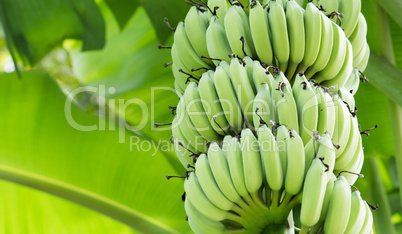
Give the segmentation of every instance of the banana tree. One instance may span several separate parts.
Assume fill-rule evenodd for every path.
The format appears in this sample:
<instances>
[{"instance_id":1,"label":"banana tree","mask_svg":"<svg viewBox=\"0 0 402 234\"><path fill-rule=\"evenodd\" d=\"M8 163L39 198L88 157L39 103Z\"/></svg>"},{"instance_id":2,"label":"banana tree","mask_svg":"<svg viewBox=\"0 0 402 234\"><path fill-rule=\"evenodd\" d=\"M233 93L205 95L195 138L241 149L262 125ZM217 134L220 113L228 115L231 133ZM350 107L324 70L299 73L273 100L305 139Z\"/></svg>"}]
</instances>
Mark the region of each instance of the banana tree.
<instances>
[{"instance_id":1,"label":"banana tree","mask_svg":"<svg viewBox=\"0 0 402 234\"><path fill-rule=\"evenodd\" d=\"M172 32L164 23L165 16L173 26L184 18L190 6L181 0L83 1L39 0L34 2L23 0L0 0L0 16L2 36L0 40L0 81L2 114L0 118L0 205L0 233L182 233L191 232L181 198L184 191L182 179L165 180L167 175L183 175L185 171L175 154L170 138L172 133L168 126L153 127L159 123L171 123L173 119L169 106L176 106L179 98L174 90L174 79L170 67L162 66L171 62L170 51L159 45L172 45ZM355 183L363 195L371 204L379 204L379 209L374 212L375 233L397 233L402 229L400 183L402 183L402 49L402 21L398 14L402 9L402 4L397 0L368 0L362 2L362 11L368 23L368 41L371 51L370 60L365 73L369 83L362 83L355 97L361 129L367 129L377 124L378 128L363 139L365 161L362 173L366 176Z\"/></svg>"}]
</instances>

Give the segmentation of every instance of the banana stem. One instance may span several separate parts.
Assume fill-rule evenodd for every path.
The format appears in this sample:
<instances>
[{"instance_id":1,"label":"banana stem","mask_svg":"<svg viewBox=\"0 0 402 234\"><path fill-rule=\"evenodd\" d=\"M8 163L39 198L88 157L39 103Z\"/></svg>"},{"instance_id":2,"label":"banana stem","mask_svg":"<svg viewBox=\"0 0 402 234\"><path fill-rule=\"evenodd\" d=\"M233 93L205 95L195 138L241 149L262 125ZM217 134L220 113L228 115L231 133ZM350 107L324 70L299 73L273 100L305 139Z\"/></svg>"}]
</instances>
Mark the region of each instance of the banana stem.
<instances>
[{"instance_id":1,"label":"banana stem","mask_svg":"<svg viewBox=\"0 0 402 234\"><path fill-rule=\"evenodd\" d=\"M300 230L299 234L307 234L309 230L309 227L305 226L302 226L301 230Z\"/></svg>"},{"instance_id":2,"label":"banana stem","mask_svg":"<svg viewBox=\"0 0 402 234\"><path fill-rule=\"evenodd\" d=\"M280 191L272 191L272 201L271 206L273 207L277 207L279 206L279 202L280 196L281 195Z\"/></svg>"}]
</instances>

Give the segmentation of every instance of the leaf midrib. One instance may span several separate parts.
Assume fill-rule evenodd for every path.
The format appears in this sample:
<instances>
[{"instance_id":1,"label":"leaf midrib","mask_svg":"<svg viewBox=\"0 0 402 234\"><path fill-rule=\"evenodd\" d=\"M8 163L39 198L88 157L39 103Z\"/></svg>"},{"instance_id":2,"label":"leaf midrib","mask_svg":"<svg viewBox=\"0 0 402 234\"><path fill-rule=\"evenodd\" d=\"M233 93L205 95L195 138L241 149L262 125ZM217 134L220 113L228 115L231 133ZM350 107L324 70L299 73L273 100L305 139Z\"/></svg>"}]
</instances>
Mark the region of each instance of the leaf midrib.
<instances>
[{"instance_id":1,"label":"leaf midrib","mask_svg":"<svg viewBox=\"0 0 402 234\"><path fill-rule=\"evenodd\" d=\"M177 233L177 231L161 222L122 204L87 190L82 189L60 181L33 173L2 165L0 165L0 179L9 181L43 191L76 203L96 211L113 218L129 226L138 231L146 233Z\"/></svg>"}]
</instances>

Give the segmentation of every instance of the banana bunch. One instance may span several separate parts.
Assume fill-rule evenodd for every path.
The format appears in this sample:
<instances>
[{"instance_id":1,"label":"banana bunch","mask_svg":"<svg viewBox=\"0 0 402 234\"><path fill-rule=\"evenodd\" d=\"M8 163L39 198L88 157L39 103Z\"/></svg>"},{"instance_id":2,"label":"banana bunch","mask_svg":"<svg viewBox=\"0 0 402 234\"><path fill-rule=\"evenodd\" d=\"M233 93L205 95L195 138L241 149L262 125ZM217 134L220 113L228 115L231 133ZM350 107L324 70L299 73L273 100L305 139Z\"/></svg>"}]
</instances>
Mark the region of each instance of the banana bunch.
<instances>
[{"instance_id":1,"label":"banana bunch","mask_svg":"<svg viewBox=\"0 0 402 234\"><path fill-rule=\"evenodd\" d=\"M220 144L216 142L211 143L207 152L199 155L194 167L194 171L189 172L184 184L185 192L185 208L190 226L195 233L206 233L239 232L260 233L274 230L278 226L284 225L290 229L295 228L287 222L288 217L293 218L290 213L295 206L301 204L300 220L302 225L300 233L315 233L321 229L326 233L369 233L372 227L372 215L367 205L363 201L358 191L351 193L348 179L342 175L337 178L334 173L334 167L336 159L335 149L328 133L321 135L315 135L305 147L301 138L295 130L287 129L284 125L276 126L272 129L262 123L255 133L247 128L242 130L239 137L226 136ZM349 172L352 176L357 177L354 172Z\"/></svg>"},{"instance_id":2,"label":"banana bunch","mask_svg":"<svg viewBox=\"0 0 402 234\"><path fill-rule=\"evenodd\" d=\"M300 220L302 225L300 233L342 233L349 234L358 233L367 234L372 233L373 217L369 205L362 199L359 190L351 191L348 181L341 175L336 177L332 172L327 183L325 180L325 173L323 173L322 163L320 163L318 158L315 158L306 178L303 193L303 200L301 206Z\"/></svg>"},{"instance_id":3,"label":"banana bunch","mask_svg":"<svg viewBox=\"0 0 402 234\"><path fill-rule=\"evenodd\" d=\"M249 129L242 130L240 139L236 137L226 136L221 144L212 142L206 154L200 154L194 168L194 172L190 172L184 184L186 194L185 207L188 218L189 224L194 232L199 233L211 232L215 233L239 231L244 232L259 233L263 231L273 230L279 226L284 225L291 229L287 221L290 212L293 207L300 203L305 171L304 167L305 162L303 141L294 129L287 130L283 125L273 132L265 125L260 126L256 135ZM280 131L282 135L281 141L286 142L287 148L277 140ZM283 171L281 154L284 154L286 167Z\"/></svg>"},{"instance_id":4,"label":"banana bunch","mask_svg":"<svg viewBox=\"0 0 402 234\"><path fill-rule=\"evenodd\" d=\"M194 82L190 82L178 104L175 117L172 124L173 140L176 152L183 165L194 164L198 154L207 153L208 147L212 142L222 143L224 137L228 135L234 137L239 135L244 128L250 128L255 134L261 124L280 124L292 129L300 135L303 144L313 149L311 140L314 131L324 135L328 135L331 143L337 146L333 162L329 163L335 171L347 170L359 172L363 162L363 154L359 129L357 119L353 114L355 106L353 94L343 88L337 93L330 93L329 89L318 85L312 80L308 81L302 73L296 75L292 87L285 75L274 67L273 72L269 72L269 67L264 68L260 62L251 60L248 56L243 59L232 58L230 64L222 60L215 71L204 72L198 85ZM352 185L356 177L345 175Z\"/></svg>"},{"instance_id":5,"label":"banana bunch","mask_svg":"<svg viewBox=\"0 0 402 234\"><path fill-rule=\"evenodd\" d=\"M364 17L360 12L361 4L360 0L321 0L317 2L332 11L342 11L344 16L341 27L324 14L313 2L303 5L304 1L286 0L266 0L262 1L252 0L246 5L236 1L229 3L225 0L213 0L204 5L200 4L193 5L187 15L184 22L180 22L175 29L174 40L171 53L173 61L172 70L175 77L175 88L183 93L189 81L199 82L204 71L210 69L214 70L222 61L231 62L231 54L241 58L249 57L278 68L292 81L299 71L305 71L307 79L311 78L325 86L334 86L336 91L346 84L354 67L362 71L366 67L369 56L369 48L366 41L367 25Z\"/></svg>"}]
</instances>

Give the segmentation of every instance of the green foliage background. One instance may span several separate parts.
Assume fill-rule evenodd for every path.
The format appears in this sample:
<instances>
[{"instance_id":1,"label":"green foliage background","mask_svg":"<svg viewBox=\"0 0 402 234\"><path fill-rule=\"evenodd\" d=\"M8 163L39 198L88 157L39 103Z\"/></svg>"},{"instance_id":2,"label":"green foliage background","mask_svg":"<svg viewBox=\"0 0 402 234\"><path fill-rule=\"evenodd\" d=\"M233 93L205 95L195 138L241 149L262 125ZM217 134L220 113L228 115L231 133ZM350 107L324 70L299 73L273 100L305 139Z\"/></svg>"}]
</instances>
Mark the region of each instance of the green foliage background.
<instances>
[{"instance_id":1,"label":"green foliage background","mask_svg":"<svg viewBox=\"0 0 402 234\"><path fill-rule=\"evenodd\" d=\"M64 1L60 0L0 0L0 18L3 37L0 41L0 69L10 70L11 60L17 65L19 73L0 73L0 233L133 233L140 232L181 233L190 232L180 197L183 191L182 180L166 181L165 175L179 175L185 172L175 155L171 146L157 150L144 151L130 146L130 140L137 140L147 147L162 140L168 142L171 134L168 128L157 131L152 127L155 122L169 123L173 118L166 106L176 106L178 98L169 88L174 87L170 68L163 68L163 63L171 62L169 50L158 50L158 44L171 45L171 33L162 20L167 16L172 25L183 19L189 6L181 0L79 0ZM402 18L398 17L402 9L402 2L398 0L362 0L363 11L368 23L368 39L372 54L366 74L370 82L361 84L356 99L361 130L378 124L379 128L364 140L366 161L362 170L366 177L358 180L357 186L365 199L381 207L374 213L376 233L402 233L401 194L399 190L402 171L402 70ZM71 110L73 119L79 124L88 126L95 125L99 129L92 131L78 131L70 125L65 115L65 105L69 92L77 88L99 87L103 84L107 92L112 86L114 92L101 95L104 101L98 101L99 92L89 91L75 97ZM144 111L137 104L123 105L130 100L137 100L148 108ZM134 127L130 130L118 131L126 123ZM135 128L145 121L145 128ZM167 87L155 91L151 87Z\"/></svg>"}]
</instances>

